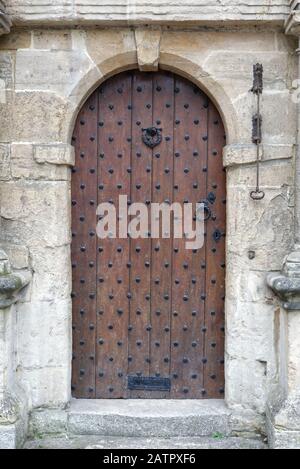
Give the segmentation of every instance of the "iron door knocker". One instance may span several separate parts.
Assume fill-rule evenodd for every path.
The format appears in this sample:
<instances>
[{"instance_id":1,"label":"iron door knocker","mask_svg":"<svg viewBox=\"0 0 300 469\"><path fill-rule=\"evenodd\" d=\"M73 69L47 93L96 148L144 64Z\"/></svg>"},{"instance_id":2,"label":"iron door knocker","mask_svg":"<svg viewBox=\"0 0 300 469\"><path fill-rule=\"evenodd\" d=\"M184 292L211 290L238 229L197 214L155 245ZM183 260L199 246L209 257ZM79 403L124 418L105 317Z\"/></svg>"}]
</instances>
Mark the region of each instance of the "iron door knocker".
<instances>
[{"instance_id":1,"label":"iron door knocker","mask_svg":"<svg viewBox=\"0 0 300 469\"><path fill-rule=\"evenodd\" d=\"M150 128L142 129L143 134L142 135L143 142L150 148L154 148L159 145L162 141L162 129L157 128L153 127L148 127Z\"/></svg>"}]
</instances>

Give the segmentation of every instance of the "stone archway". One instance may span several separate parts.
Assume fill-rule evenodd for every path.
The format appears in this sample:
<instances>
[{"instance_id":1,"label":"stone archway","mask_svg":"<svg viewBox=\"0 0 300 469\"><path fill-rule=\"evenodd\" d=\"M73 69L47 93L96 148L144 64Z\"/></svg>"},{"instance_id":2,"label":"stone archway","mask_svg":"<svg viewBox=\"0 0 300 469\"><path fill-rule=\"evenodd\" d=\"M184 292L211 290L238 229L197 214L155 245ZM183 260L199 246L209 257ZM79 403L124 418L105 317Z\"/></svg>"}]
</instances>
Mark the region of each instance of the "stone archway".
<instances>
[{"instance_id":1,"label":"stone archway","mask_svg":"<svg viewBox=\"0 0 300 469\"><path fill-rule=\"evenodd\" d=\"M218 111L207 96L187 80L168 72L148 73L127 72L110 79L92 94L79 114L73 139L76 150L76 165L73 171L72 197L73 211L73 393L78 398L99 398L221 398L224 393L224 357L225 243L226 199L225 176L222 163L222 149L225 143L224 127ZM183 203L206 201L210 218L207 222L206 242L202 250L185 251L184 241L166 240L117 240L96 241L96 206L101 202L113 202L117 205L117 196L124 192L132 202ZM161 140L157 148L150 148L142 142L142 128L161 126Z\"/></svg>"}]
</instances>

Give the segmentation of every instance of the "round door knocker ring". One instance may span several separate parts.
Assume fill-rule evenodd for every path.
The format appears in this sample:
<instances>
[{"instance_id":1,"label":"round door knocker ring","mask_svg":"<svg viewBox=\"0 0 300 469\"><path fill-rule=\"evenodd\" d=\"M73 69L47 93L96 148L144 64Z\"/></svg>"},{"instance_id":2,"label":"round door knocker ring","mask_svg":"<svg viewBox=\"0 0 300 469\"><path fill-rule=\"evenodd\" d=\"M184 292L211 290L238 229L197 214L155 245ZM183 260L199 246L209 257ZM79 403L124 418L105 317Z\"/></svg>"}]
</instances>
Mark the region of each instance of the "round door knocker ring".
<instances>
[{"instance_id":1,"label":"round door knocker ring","mask_svg":"<svg viewBox=\"0 0 300 469\"><path fill-rule=\"evenodd\" d=\"M265 195L266 194L262 191L258 190L254 191L253 190L250 194L251 198L254 200L260 200L264 199Z\"/></svg>"},{"instance_id":2,"label":"round door knocker ring","mask_svg":"<svg viewBox=\"0 0 300 469\"><path fill-rule=\"evenodd\" d=\"M145 145L151 148L154 148L159 145L162 141L162 129L151 127L146 129L142 129L143 135L142 133L142 138Z\"/></svg>"}]
</instances>

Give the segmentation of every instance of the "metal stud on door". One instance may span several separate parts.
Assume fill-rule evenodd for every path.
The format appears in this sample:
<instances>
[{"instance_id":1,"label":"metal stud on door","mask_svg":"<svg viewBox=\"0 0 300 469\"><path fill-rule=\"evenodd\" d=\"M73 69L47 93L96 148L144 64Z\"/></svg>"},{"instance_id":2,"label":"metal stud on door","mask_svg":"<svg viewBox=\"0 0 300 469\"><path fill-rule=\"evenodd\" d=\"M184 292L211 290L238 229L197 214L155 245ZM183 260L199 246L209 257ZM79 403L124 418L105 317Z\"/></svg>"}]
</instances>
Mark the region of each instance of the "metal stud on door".
<instances>
[{"instance_id":1,"label":"metal stud on door","mask_svg":"<svg viewBox=\"0 0 300 469\"><path fill-rule=\"evenodd\" d=\"M73 280L73 367L72 388L73 396L79 398L172 398L176 399L222 398L224 391L224 309L225 287L225 230L226 208L225 174L222 164L222 149L225 143L223 124L216 108L206 95L188 81L170 73L142 73L133 71L121 74L109 80L93 93L80 112L75 127L73 141L76 153L76 164L72 176L72 201L73 235L72 254ZM161 238L152 240L150 224L145 239L98 239L96 235L96 207L101 202L108 202L118 207L118 195L128 195L128 207L134 202L144 202L149 209L151 203L205 203L205 246L199 250L190 251L185 248L186 239Z\"/></svg>"}]
</instances>

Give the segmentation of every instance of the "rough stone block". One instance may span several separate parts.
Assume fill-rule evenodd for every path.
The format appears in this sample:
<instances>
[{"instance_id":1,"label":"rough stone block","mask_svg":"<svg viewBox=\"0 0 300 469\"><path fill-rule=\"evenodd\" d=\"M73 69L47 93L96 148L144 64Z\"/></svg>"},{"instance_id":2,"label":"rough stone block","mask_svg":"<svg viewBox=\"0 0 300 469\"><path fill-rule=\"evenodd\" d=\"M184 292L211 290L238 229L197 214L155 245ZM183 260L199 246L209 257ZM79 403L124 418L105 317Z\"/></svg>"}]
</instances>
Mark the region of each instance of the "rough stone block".
<instances>
[{"instance_id":1,"label":"rough stone block","mask_svg":"<svg viewBox=\"0 0 300 469\"><path fill-rule=\"evenodd\" d=\"M48 162L47 155L50 151L47 152L48 147L35 147L30 144L24 144L12 144L11 149L11 169L12 177L17 179L44 180L66 180L66 181L70 180L70 174L68 169L60 166L63 164L61 158L65 155L59 149L53 156L57 155L57 159L59 162L59 166L54 166ZM41 159L36 154L37 148L41 150Z\"/></svg>"},{"instance_id":2,"label":"rough stone block","mask_svg":"<svg viewBox=\"0 0 300 469\"><path fill-rule=\"evenodd\" d=\"M65 410L53 409L36 409L31 413L29 421L28 437L33 438L38 438L43 435L50 435L67 434L67 419L68 415Z\"/></svg>"},{"instance_id":3,"label":"rough stone block","mask_svg":"<svg viewBox=\"0 0 300 469\"><path fill-rule=\"evenodd\" d=\"M10 34L1 36L0 39L0 50L7 51L14 51L18 49L25 49L30 47L31 43L31 32L29 31L25 31L21 30L21 31L10 32Z\"/></svg>"},{"instance_id":4,"label":"rough stone block","mask_svg":"<svg viewBox=\"0 0 300 469\"><path fill-rule=\"evenodd\" d=\"M61 142L64 135L68 134L68 123L65 118L67 103L53 93L28 91L15 93L14 104L9 110L13 115L13 120L11 133L13 136L13 141L25 142L42 143L49 144L49 142Z\"/></svg>"},{"instance_id":5,"label":"rough stone block","mask_svg":"<svg viewBox=\"0 0 300 469\"><path fill-rule=\"evenodd\" d=\"M33 49L52 50L70 50L72 47L72 35L70 31L66 30L61 31L57 30L52 31L50 30L39 30L33 32L32 43ZM22 48L25 49L25 47Z\"/></svg>"},{"instance_id":6,"label":"rough stone block","mask_svg":"<svg viewBox=\"0 0 300 469\"><path fill-rule=\"evenodd\" d=\"M10 165L10 145L6 144L0 144L0 180L9 180L11 176Z\"/></svg>"},{"instance_id":7,"label":"rough stone block","mask_svg":"<svg viewBox=\"0 0 300 469\"><path fill-rule=\"evenodd\" d=\"M19 346L18 350L20 367L30 370L39 369L43 374L46 369L51 367L56 368L62 367L69 363L71 357L70 340L66 339L71 328L71 307L70 300L61 301L53 299L51 302L32 302L30 305L26 304L21 304L17 306L18 323L18 340Z\"/></svg>"},{"instance_id":8,"label":"rough stone block","mask_svg":"<svg viewBox=\"0 0 300 469\"><path fill-rule=\"evenodd\" d=\"M91 60L84 50L77 49L71 50L49 50L30 49L26 50L21 50L17 51L16 62L16 91L28 91L32 90L45 91L50 91L61 96L68 96L76 83L82 78L93 65Z\"/></svg>"},{"instance_id":9,"label":"rough stone block","mask_svg":"<svg viewBox=\"0 0 300 469\"><path fill-rule=\"evenodd\" d=\"M37 246L30 248L31 261L34 272L32 283L32 301L53 301L53 299L60 300L65 300L70 298L72 281L71 262L71 257L70 248L67 244L66 246L51 248L45 248Z\"/></svg>"},{"instance_id":10,"label":"rough stone block","mask_svg":"<svg viewBox=\"0 0 300 469\"><path fill-rule=\"evenodd\" d=\"M15 449L16 449L16 432L15 425L1 425L0 428L0 449L10 450Z\"/></svg>"},{"instance_id":11,"label":"rough stone block","mask_svg":"<svg viewBox=\"0 0 300 469\"><path fill-rule=\"evenodd\" d=\"M0 80L0 142L6 143L12 141L12 134L13 130L12 125L13 117L12 113L13 101L13 92L6 89L4 80Z\"/></svg>"},{"instance_id":12,"label":"rough stone block","mask_svg":"<svg viewBox=\"0 0 300 469\"><path fill-rule=\"evenodd\" d=\"M246 186L251 187L249 183L250 177L247 181L247 171L245 168L245 175L241 170L241 184L245 176L244 187L228 185L228 200L232 201L228 206L227 210L228 224L227 235L228 261L234 263L236 256L243 262L247 261L247 265L250 270L264 271L264 272L281 269L283 259L292 250L293 242L293 210L291 206L287 189L266 189L263 184L262 187L266 193L265 199L258 204L250 199L249 189L245 189ZM274 182L276 182L277 177L274 172ZM255 173L253 170L253 175L251 179L255 178ZM248 259L251 252L252 258ZM269 184L272 185L271 179Z\"/></svg>"},{"instance_id":13,"label":"rough stone block","mask_svg":"<svg viewBox=\"0 0 300 469\"><path fill-rule=\"evenodd\" d=\"M65 182L31 181L17 181L0 184L0 195L1 203L0 214L3 218L2 223L2 227L3 239L16 243L25 244L29 246L50 247L67 245L71 242L70 225L70 200L69 183Z\"/></svg>"},{"instance_id":14,"label":"rough stone block","mask_svg":"<svg viewBox=\"0 0 300 469\"><path fill-rule=\"evenodd\" d=\"M232 144L234 145L229 145L224 148L224 166L228 166L243 165L251 163L255 163L257 160L257 149L256 144L246 145ZM283 160L287 159L291 159L295 157L296 146L292 144L288 145L280 144L271 145L273 144L264 144L260 149L260 161Z\"/></svg>"},{"instance_id":15,"label":"rough stone block","mask_svg":"<svg viewBox=\"0 0 300 469\"><path fill-rule=\"evenodd\" d=\"M34 158L37 163L47 163L55 165L66 165L73 166L75 163L75 154L74 147L70 145L47 145L43 146L34 146Z\"/></svg>"},{"instance_id":16,"label":"rough stone block","mask_svg":"<svg viewBox=\"0 0 300 469\"><path fill-rule=\"evenodd\" d=\"M24 369L21 365L19 370L21 383L27 389L30 396L30 403L33 408L45 407L50 408L59 408L65 406L70 400L70 385L71 379L69 367L51 367L35 368ZM71 361L71 356L69 360Z\"/></svg>"},{"instance_id":17,"label":"rough stone block","mask_svg":"<svg viewBox=\"0 0 300 469\"><path fill-rule=\"evenodd\" d=\"M108 67L113 70L113 63L117 69L122 67L124 60L124 67L127 62L131 63L133 57L135 62L137 63L137 59L136 46L134 32L126 28L123 29L118 29L114 31L111 29L107 29L99 31L87 30L84 37L86 48L89 55L96 65L100 67L103 74L106 74L106 62ZM99 48L99 43L101 43L101 48Z\"/></svg>"}]
</instances>

